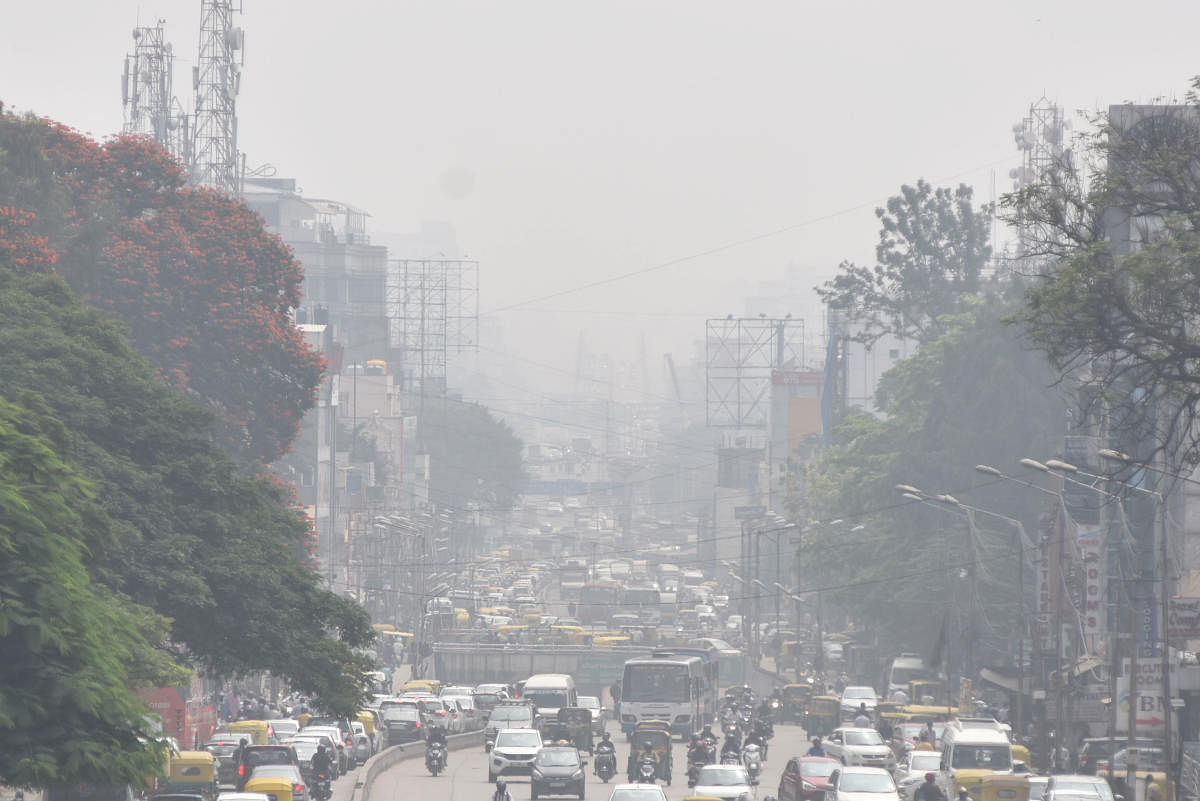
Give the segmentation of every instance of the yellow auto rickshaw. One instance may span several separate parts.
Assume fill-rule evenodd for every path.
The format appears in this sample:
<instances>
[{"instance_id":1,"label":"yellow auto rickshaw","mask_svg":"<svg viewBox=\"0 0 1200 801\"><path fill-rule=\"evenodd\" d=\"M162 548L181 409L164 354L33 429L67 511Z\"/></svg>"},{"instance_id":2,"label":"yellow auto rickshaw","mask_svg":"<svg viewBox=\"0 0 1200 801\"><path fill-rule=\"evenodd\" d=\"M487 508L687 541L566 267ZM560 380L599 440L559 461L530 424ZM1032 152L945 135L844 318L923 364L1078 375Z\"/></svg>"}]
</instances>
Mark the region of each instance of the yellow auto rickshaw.
<instances>
[{"instance_id":1,"label":"yellow auto rickshaw","mask_svg":"<svg viewBox=\"0 0 1200 801\"><path fill-rule=\"evenodd\" d=\"M595 647L609 648L621 645L628 645L631 641L631 637L624 635L605 635L603 636L594 636L592 642Z\"/></svg>"},{"instance_id":2,"label":"yellow auto rickshaw","mask_svg":"<svg viewBox=\"0 0 1200 801\"><path fill-rule=\"evenodd\" d=\"M207 751L182 751L170 758L167 775L162 792L176 793L199 794L210 800L216 797L218 790L215 759L213 754Z\"/></svg>"},{"instance_id":3,"label":"yellow auto rickshaw","mask_svg":"<svg viewBox=\"0 0 1200 801\"><path fill-rule=\"evenodd\" d=\"M301 729L305 728L307 726L314 716L310 713L305 712L297 715L296 719Z\"/></svg>"},{"instance_id":4,"label":"yellow auto rickshaw","mask_svg":"<svg viewBox=\"0 0 1200 801\"><path fill-rule=\"evenodd\" d=\"M560 625L556 624L551 626L552 637L556 643L586 645L586 633L584 627L573 625Z\"/></svg>"},{"instance_id":5,"label":"yellow auto rickshaw","mask_svg":"<svg viewBox=\"0 0 1200 801\"><path fill-rule=\"evenodd\" d=\"M229 731L234 734L243 735L254 745L265 745L270 744L270 728L268 722L261 720L239 720L229 724Z\"/></svg>"},{"instance_id":6,"label":"yellow auto rickshaw","mask_svg":"<svg viewBox=\"0 0 1200 801\"><path fill-rule=\"evenodd\" d=\"M594 746L592 722L592 713L590 709L581 707L563 707L558 710L557 717L558 723L565 727L568 734L570 743L579 751L587 751L591 756L594 752Z\"/></svg>"},{"instance_id":7,"label":"yellow auto rickshaw","mask_svg":"<svg viewBox=\"0 0 1200 801\"><path fill-rule=\"evenodd\" d=\"M432 679L426 680L411 680L404 683L401 688L401 694L409 692L428 692L436 696L444 684L440 681Z\"/></svg>"},{"instance_id":8,"label":"yellow auto rickshaw","mask_svg":"<svg viewBox=\"0 0 1200 801\"><path fill-rule=\"evenodd\" d=\"M510 624L508 625L502 625L497 628L497 634L502 639L518 640L527 635L529 627L523 624Z\"/></svg>"},{"instance_id":9,"label":"yellow auto rickshaw","mask_svg":"<svg viewBox=\"0 0 1200 801\"><path fill-rule=\"evenodd\" d=\"M830 733L840 725L841 698L837 696L822 695L813 697L809 700L807 720L805 724L806 732L811 736L823 736Z\"/></svg>"},{"instance_id":10,"label":"yellow auto rickshaw","mask_svg":"<svg viewBox=\"0 0 1200 801\"><path fill-rule=\"evenodd\" d=\"M384 623L377 623L373 624L373 628L377 633L382 634L396 631L395 625Z\"/></svg>"},{"instance_id":11,"label":"yellow auto rickshaw","mask_svg":"<svg viewBox=\"0 0 1200 801\"><path fill-rule=\"evenodd\" d=\"M374 741L376 726L376 721L375 714L370 711L363 710L356 713L356 719L363 724L366 734Z\"/></svg>"},{"instance_id":12,"label":"yellow auto rickshaw","mask_svg":"<svg viewBox=\"0 0 1200 801\"><path fill-rule=\"evenodd\" d=\"M1027 767L1031 766L1031 754L1029 748L1023 744L1015 743L1011 745L1011 758L1014 763L1019 762L1023 763Z\"/></svg>"},{"instance_id":13,"label":"yellow auto rickshaw","mask_svg":"<svg viewBox=\"0 0 1200 801\"><path fill-rule=\"evenodd\" d=\"M670 723L664 721L648 721L637 724L630 736L630 751L627 770L630 783L637 782L638 755L649 745L657 760L656 778L670 785L672 776L672 757Z\"/></svg>"},{"instance_id":14,"label":"yellow auto rickshaw","mask_svg":"<svg viewBox=\"0 0 1200 801\"><path fill-rule=\"evenodd\" d=\"M812 696L812 686L810 682L799 682L785 685L782 689L781 693L783 720L798 724L803 724L807 713L809 701Z\"/></svg>"},{"instance_id":15,"label":"yellow auto rickshaw","mask_svg":"<svg viewBox=\"0 0 1200 801\"><path fill-rule=\"evenodd\" d=\"M922 705L926 704L926 699L932 699L936 700L944 686L941 682L925 679L916 679L909 682L909 693L910 703L914 705Z\"/></svg>"},{"instance_id":16,"label":"yellow auto rickshaw","mask_svg":"<svg viewBox=\"0 0 1200 801\"><path fill-rule=\"evenodd\" d=\"M983 776L980 781L980 790L976 801L1029 801L1030 784L1028 776L1022 775L1012 775L994 774Z\"/></svg>"},{"instance_id":17,"label":"yellow auto rickshaw","mask_svg":"<svg viewBox=\"0 0 1200 801\"><path fill-rule=\"evenodd\" d=\"M294 787L292 783L282 778L276 777L262 777L249 779L245 784L244 793L261 793L267 796L268 801L293 801Z\"/></svg>"}]
</instances>

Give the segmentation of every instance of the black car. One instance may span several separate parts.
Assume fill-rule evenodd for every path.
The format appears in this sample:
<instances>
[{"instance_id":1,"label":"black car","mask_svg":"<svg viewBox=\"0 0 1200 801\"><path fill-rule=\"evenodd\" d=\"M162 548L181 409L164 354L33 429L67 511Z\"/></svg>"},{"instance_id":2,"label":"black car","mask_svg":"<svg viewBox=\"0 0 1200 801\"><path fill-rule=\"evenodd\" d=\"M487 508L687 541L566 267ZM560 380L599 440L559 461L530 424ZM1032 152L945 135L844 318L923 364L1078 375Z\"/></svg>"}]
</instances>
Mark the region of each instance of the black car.
<instances>
[{"instance_id":1,"label":"black car","mask_svg":"<svg viewBox=\"0 0 1200 801\"><path fill-rule=\"evenodd\" d=\"M424 715L421 710L414 706L405 705L388 707L382 711L383 725L386 736L386 743L388 747L401 743L422 740L424 736Z\"/></svg>"},{"instance_id":2,"label":"black car","mask_svg":"<svg viewBox=\"0 0 1200 801\"><path fill-rule=\"evenodd\" d=\"M239 743L239 737L216 736L202 747L212 754L217 762L217 777L218 785L222 787L237 786L237 769L236 754Z\"/></svg>"},{"instance_id":3,"label":"black car","mask_svg":"<svg viewBox=\"0 0 1200 801\"><path fill-rule=\"evenodd\" d=\"M536 799L543 795L574 795L581 799L585 798L585 768L587 763L581 760L577 749L567 746L542 748L537 754L533 762L531 773L531 799Z\"/></svg>"},{"instance_id":4,"label":"black car","mask_svg":"<svg viewBox=\"0 0 1200 801\"><path fill-rule=\"evenodd\" d=\"M299 768L299 758L291 745L251 745L243 748L241 764L237 766L236 787L238 792L244 792L245 785L255 768L266 765L291 765Z\"/></svg>"}]
</instances>

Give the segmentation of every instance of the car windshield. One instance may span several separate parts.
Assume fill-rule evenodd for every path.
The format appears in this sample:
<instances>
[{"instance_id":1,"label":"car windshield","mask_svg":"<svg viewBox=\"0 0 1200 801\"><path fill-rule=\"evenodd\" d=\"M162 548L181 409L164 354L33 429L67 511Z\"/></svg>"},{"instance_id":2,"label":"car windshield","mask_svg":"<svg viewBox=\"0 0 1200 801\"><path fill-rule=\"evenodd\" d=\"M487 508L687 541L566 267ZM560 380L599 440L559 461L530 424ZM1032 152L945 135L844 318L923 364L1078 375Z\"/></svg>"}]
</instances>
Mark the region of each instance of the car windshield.
<instances>
[{"instance_id":1,"label":"car windshield","mask_svg":"<svg viewBox=\"0 0 1200 801\"><path fill-rule=\"evenodd\" d=\"M805 777L829 777L833 770L840 766L837 762L830 760L828 761L822 760L801 763L801 775Z\"/></svg>"},{"instance_id":2,"label":"car windshield","mask_svg":"<svg viewBox=\"0 0 1200 801\"><path fill-rule=\"evenodd\" d=\"M490 715L490 720L496 722L503 722L516 721L527 722L532 720L532 713L528 708L518 707L498 707L493 709Z\"/></svg>"},{"instance_id":3,"label":"car windshield","mask_svg":"<svg viewBox=\"0 0 1200 801\"><path fill-rule=\"evenodd\" d=\"M875 693L873 689L868 687L848 687L844 690L843 697L848 700L850 699L861 700L875 700Z\"/></svg>"},{"instance_id":4,"label":"car windshield","mask_svg":"<svg viewBox=\"0 0 1200 801\"><path fill-rule=\"evenodd\" d=\"M299 780L298 772L295 767L291 765L284 765L274 764L272 765L262 765L255 768L251 775L251 779L273 777L284 778L290 780Z\"/></svg>"},{"instance_id":5,"label":"car windshield","mask_svg":"<svg viewBox=\"0 0 1200 801\"><path fill-rule=\"evenodd\" d=\"M885 773L847 773L842 775L838 783L838 790L844 792L895 793L895 786L891 776Z\"/></svg>"},{"instance_id":6,"label":"car windshield","mask_svg":"<svg viewBox=\"0 0 1200 801\"><path fill-rule=\"evenodd\" d=\"M748 784L747 775L744 768L739 767L716 765L709 765L700 769L697 785L710 786L734 786Z\"/></svg>"},{"instance_id":7,"label":"car windshield","mask_svg":"<svg viewBox=\"0 0 1200 801\"><path fill-rule=\"evenodd\" d=\"M530 689L526 688L525 697L538 707L556 709L569 705L569 699L566 691L562 690L544 689Z\"/></svg>"},{"instance_id":8,"label":"car windshield","mask_svg":"<svg viewBox=\"0 0 1200 801\"><path fill-rule=\"evenodd\" d=\"M921 771L919 772L936 771L940 765L940 753L929 751L931 752L914 752L911 756L909 766L910 771Z\"/></svg>"},{"instance_id":9,"label":"car windshield","mask_svg":"<svg viewBox=\"0 0 1200 801\"><path fill-rule=\"evenodd\" d=\"M648 787L644 788L627 788L615 789L611 795L609 801L665 801L665 793L659 788L652 788Z\"/></svg>"},{"instance_id":10,"label":"car windshield","mask_svg":"<svg viewBox=\"0 0 1200 801\"><path fill-rule=\"evenodd\" d=\"M218 758L223 758L232 755L237 747L235 744L211 744L205 745L205 749Z\"/></svg>"},{"instance_id":11,"label":"car windshield","mask_svg":"<svg viewBox=\"0 0 1200 801\"><path fill-rule=\"evenodd\" d=\"M600 709L600 702L597 697L579 696L578 703L580 707L591 709Z\"/></svg>"},{"instance_id":12,"label":"car windshield","mask_svg":"<svg viewBox=\"0 0 1200 801\"><path fill-rule=\"evenodd\" d=\"M278 748L260 749L250 749L246 751L244 759L247 765L254 766L264 764L269 764L290 763L291 759L290 749L283 747Z\"/></svg>"},{"instance_id":13,"label":"car windshield","mask_svg":"<svg viewBox=\"0 0 1200 801\"><path fill-rule=\"evenodd\" d=\"M860 730L858 731L849 731L845 732L845 742L849 745L883 745L882 737L875 731Z\"/></svg>"},{"instance_id":14,"label":"car windshield","mask_svg":"<svg viewBox=\"0 0 1200 801\"><path fill-rule=\"evenodd\" d=\"M504 747L535 747L540 746L540 739L537 732L531 730L527 732L513 732L505 734L496 742L494 747L497 749Z\"/></svg>"},{"instance_id":15,"label":"car windshield","mask_svg":"<svg viewBox=\"0 0 1200 801\"><path fill-rule=\"evenodd\" d=\"M963 745L956 745L953 750L952 767L956 769L972 769L1005 770L1011 768L1011 747L1006 745L973 746Z\"/></svg>"},{"instance_id":16,"label":"car windshield","mask_svg":"<svg viewBox=\"0 0 1200 801\"><path fill-rule=\"evenodd\" d=\"M1110 801L1113 797L1110 787L1104 780L1090 781L1079 779L1068 779L1064 780L1060 777L1055 777L1054 786L1055 795L1064 794L1092 796Z\"/></svg>"},{"instance_id":17,"label":"car windshield","mask_svg":"<svg viewBox=\"0 0 1200 801\"><path fill-rule=\"evenodd\" d=\"M550 749L539 752L536 759L537 764L543 766L562 767L575 766L579 764L579 759L578 752L574 749Z\"/></svg>"}]
</instances>

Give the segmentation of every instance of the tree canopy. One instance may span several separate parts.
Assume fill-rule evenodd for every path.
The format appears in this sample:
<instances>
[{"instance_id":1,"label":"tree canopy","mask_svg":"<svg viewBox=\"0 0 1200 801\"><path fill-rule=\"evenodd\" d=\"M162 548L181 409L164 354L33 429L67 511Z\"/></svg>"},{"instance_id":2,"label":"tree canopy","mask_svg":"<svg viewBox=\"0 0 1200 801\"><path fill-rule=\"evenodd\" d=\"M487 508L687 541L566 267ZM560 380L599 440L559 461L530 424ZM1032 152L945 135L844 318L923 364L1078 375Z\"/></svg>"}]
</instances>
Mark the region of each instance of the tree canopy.
<instances>
[{"instance_id":1,"label":"tree canopy","mask_svg":"<svg viewBox=\"0 0 1200 801\"><path fill-rule=\"evenodd\" d=\"M1022 190L1003 199L1006 217L1029 232L1025 265L1033 278L1026 293L1027 307L1017 315L1034 342L1043 349L1063 375L1074 375L1092 384L1091 396L1119 412L1113 419L1128 429L1156 430L1157 447L1168 447L1182 462L1200 463L1200 339L1194 322L1200 318L1200 103L1198 78L1185 106L1119 107L1115 116L1104 115L1053 167Z\"/></svg>"},{"instance_id":2,"label":"tree canopy","mask_svg":"<svg viewBox=\"0 0 1200 801\"><path fill-rule=\"evenodd\" d=\"M829 306L844 310L852 319L864 324L855 338L870 344L886 333L923 343L944 334L941 316L961 309L960 298L980 291L981 275L991 256L989 241L992 210L988 204L977 209L973 204L973 189L961 183L956 189L934 188L922 179L914 186L902 185L900 194L889 199L885 208L875 209L881 225L873 268L843 261L837 276L815 290Z\"/></svg>"},{"instance_id":3,"label":"tree canopy","mask_svg":"<svg viewBox=\"0 0 1200 801\"><path fill-rule=\"evenodd\" d=\"M952 578L971 566L967 528L963 515L904 500L894 487L909 484L931 495L942 494L1021 520L1032 533L1038 520L1027 494L1009 484L981 481L973 466L985 458L1005 470L1023 457L1046 458L1060 443L1065 406L1051 388L1055 375L1041 354L1022 346L1017 332L1003 322L1015 306L1013 299L994 296L969 302L964 312L938 320L945 333L924 345L914 356L894 366L882 379L878 400L884 419L860 413L846 418L834 432L834 444L822 453L807 474L809 510L817 519L843 519L865 527L859 532L828 526L808 531L799 556L803 587L829 589L828 596L859 621L872 621L882 645L896 648L933 643L945 609L958 592L956 608L969 608L967 592L988 627L973 634L995 656L1005 647L999 634L1011 632L1017 558L1014 528L985 517L975 519L980 571L966 588Z\"/></svg>"},{"instance_id":4,"label":"tree canopy","mask_svg":"<svg viewBox=\"0 0 1200 801\"><path fill-rule=\"evenodd\" d=\"M485 406L448 399L439 399L426 405L421 435L430 456L430 499L445 509L466 509L473 505L485 510L509 510L525 487L527 478L522 467L522 443L508 426L494 418Z\"/></svg>"},{"instance_id":5,"label":"tree canopy","mask_svg":"<svg viewBox=\"0 0 1200 801\"><path fill-rule=\"evenodd\" d=\"M86 525L98 517L91 488L55 451L64 444L60 423L0 399L0 654L0 783L18 786L42 786L59 780L130 784L158 771L162 758L146 748L153 734L146 718L150 710L128 691L137 680L128 669L151 650L136 616L101 587L92 586L87 568Z\"/></svg>"}]
</instances>

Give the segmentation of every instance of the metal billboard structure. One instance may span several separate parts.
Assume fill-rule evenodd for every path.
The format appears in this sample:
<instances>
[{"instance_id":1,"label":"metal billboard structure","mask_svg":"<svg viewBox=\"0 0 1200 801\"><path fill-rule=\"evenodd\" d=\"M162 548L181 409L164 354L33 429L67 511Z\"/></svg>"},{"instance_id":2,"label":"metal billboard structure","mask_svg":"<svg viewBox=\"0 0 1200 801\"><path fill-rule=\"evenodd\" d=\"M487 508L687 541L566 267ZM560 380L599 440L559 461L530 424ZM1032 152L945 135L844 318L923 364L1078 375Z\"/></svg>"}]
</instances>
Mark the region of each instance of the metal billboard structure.
<instances>
[{"instance_id":1,"label":"metal billboard structure","mask_svg":"<svg viewBox=\"0 0 1200 801\"><path fill-rule=\"evenodd\" d=\"M804 329L802 320L790 318L730 318L706 320L706 420L709 427L742 428L767 428L770 417L770 397L772 374L774 370L804 365Z\"/></svg>"},{"instance_id":2,"label":"metal billboard structure","mask_svg":"<svg viewBox=\"0 0 1200 801\"><path fill-rule=\"evenodd\" d=\"M423 392L428 388L441 392L445 387L447 354L476 348L478 344L479 273L477 261L457 259L427 259L423 260L401 260L389 263L386 287L386 309L390 348L400 352L403 372L418 383Z\"/></svg>"}]
</instances>

